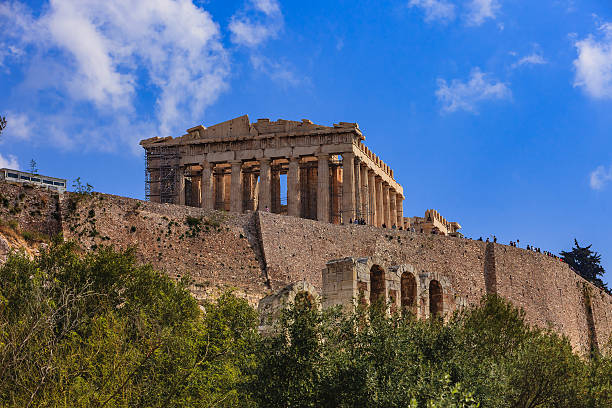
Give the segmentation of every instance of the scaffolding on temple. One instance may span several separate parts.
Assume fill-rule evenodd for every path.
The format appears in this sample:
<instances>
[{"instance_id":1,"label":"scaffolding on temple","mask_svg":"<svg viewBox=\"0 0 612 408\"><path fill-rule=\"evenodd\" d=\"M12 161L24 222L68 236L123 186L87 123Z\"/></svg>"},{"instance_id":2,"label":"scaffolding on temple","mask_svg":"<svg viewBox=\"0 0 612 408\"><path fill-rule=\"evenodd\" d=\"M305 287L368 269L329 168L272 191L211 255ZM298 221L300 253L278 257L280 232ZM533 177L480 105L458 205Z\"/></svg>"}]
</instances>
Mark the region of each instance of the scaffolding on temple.
<instances>
[{"instance_id":1,"label":"scaffolding on temple","mask_svg":"<svg viewBox=\"0 0 612 408\"><path fill-rule=\"evenodd\" d=\"M162 203L175 203L176 196L175 187L179 174L179 154L177 146L152 146L146 148L145 157L145 198L149 201L154 201ZM156 200L150 200L155 197L160 199Z\"/></svg>"}]
</instances>

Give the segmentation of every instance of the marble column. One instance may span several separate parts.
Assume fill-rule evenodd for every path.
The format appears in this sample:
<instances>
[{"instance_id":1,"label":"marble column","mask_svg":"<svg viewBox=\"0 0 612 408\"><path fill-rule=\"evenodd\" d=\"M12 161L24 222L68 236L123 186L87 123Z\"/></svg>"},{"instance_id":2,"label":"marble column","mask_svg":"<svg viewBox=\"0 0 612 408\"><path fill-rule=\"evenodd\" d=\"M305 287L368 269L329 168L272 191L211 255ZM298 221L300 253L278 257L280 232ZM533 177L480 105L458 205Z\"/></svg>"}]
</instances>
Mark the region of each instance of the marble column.
<instances>
[{"instance_id":1,"label":"marble column","mask_svg":"<svg viewBox=\"0 0 612 408\"><path fill-rule=\"evenodd\" d=\"M378 226L377 210L376 181L374 170L368 169L368 180L369 198L368 221L368 225Z\"/></svg>"},{"instance_id":2,"label":"marble column","mask_svg":"<svg viewBox=\"0 0 612 408\"><path fill-rule=\"evenodd\" d=\"M367 223L369 220L368 213L369 203L368 170L366 166L362 165L360 168L361 175L360 180L361 178L361 187L360 185L361 193L361 216Z\"/></svg>"},{"instance_id":3,"label":"marble column","mask_svg":"<svg viewBox=\"0 0 612 408\"><path fill-rule=\"evenodd\" d=\"M230 206L230 210L233 212L237 212L241 213L243 209L242 179L242 161L235 161L231 163L231 183Z\"/></svg>"},{"instance_id":4,"label":"marble column","mask_svg":"<svg viewBox=\"0 0 612 408\"><path fill-rule=\"evenodd\" d=\"M354 218L358 219L362 217L361 188L361 170L360 172L361 164L360 166L361 160L359 157L355 157L354 162L354 181L355 203L355 216Z\"/></svg>"},{"instance_id":5,"label":"marble column","mask_svg":"<svg viewBox=\"0 0 612 408\"><path fill-rule=\"evenodd\" d=\"M403 206L403 202L404 198L399 194L396 194L396 206L397 218L398 226L404 227Z\"/></svg>"},{"instance_id":6,"label":"marble column","mask_svg":"<svg viewBox=\"0 0 612 408\"><path fill-rule=\"evenodd\" d=\"M201 192L201 205L203 209L210 210L214 209L214 186L213 173L214 163L203 162L201 163L202 169Z\"/></svg>"},{"instance_id":7,"label":"marble column","mask_svg":"<svg viewBox=\"0 0 612 408\"><path fill-rule=\"evenodd\" d=\"M242 176L242 192L243 212L246 211L253 210L253 177L252 169L243 167Z\"/></svg>"},{"instance_id":8,"label":"marble column","mask_svg":"<svg viewBox=\"0 0 612 408\"><path fill-rule=\"evenodd\" d=\"M394 189L390 189L389 197L390 199L390 219L391 226L395 225L398 229L400 225L397 222L396 200L396 194Z\"/></svg>"},{"instance_id":9,"label":"marble column","mask_svg":"<svg viewBox=\"0 0 612 408\"><path fill-rule=\"evenodd\" d=\"M390 220L390 205L389 192L390 188L388 184L384 182L383 187L383 221L385 225L389 228L391 227Z\"/></svg>"},{"instance_id":10,"label":"marble column","mask_svg":"<svg viewBox=\"0 0 612 408\"><path fill-rule=\"evenodd\" d=\"M185 176L186 166L181 166L179 167L178 178L179 176L178 185L178 204L181 205L185 205Z\"/></svg>"},{"instance_id":11,"label":"marble column","mask_svg":"<svg viewBox=\"0 0 612 408\"><path fill-rule=\"evenodd\" d=\"M271 192L271 212L281 214L281 196L280 173L280 169L276 166L272 166L271 171L271 186L270 190Z\"/></svg>"},{"instance_id":12,"label":"marble column","mask_svg":"<svg viewBox=\"0 0 612 408\"><path fill-rule=\"evenodd\" d=\"M342 206L341 199L342 195L341 190L341 167L333 162L330 166L330 178L331 182L330 197L330 201L331 213L330 222L335 224L339 224L343 222L342 217Z\"/></svg>"},{"instance_id":13,"label":"marble column","mask_svg":"<svg viewBox=\"0 0 612 408\"><path fill-rule=\"evenodd\" d=\"M384 222L383 197L383 182L380 176L376 176L375 181L376 179L376 212L377 226L381 227Z\"/></svg>"},{"instance_id":14,"label":"marble column","mask_svg":"<svg viewBox=\"0 0 612 408\"><path fill-rule=\"evenodd\" d=\"M329 205L330 201L329 192L329 154L321 154L317 156L318 160L317 177L317 220L325 222L329 222L329 211L330 213Z\"/></svg>"},{"instance_id":15,"label":"marble column","mask_svg":"<svg viewBox=\"0 0 612 408\"><path fill-rule=\"evenodd\" d=\"M290 157L287 176L287 188L288 192L287 194L288 216L300 217L300 210L301 206L300 201L301 197L300 192L300 161L299 157Z\"/></svg>"},{"instance_id":16,"label":"marble column","mask_svg":"<svg viewBox=\"0 0 612 408\"><path fill-rule=\"evenodd\" d=\"M217 168L215 176L215 209L224 210L225 198L225 183L224 168Z\"/></svg>"},{"instance_id":17,"label":"marble column","mask_svg":"<svg viewBox=\"0 0 612 408\"><path fill-rule=\"evenodd\" d=\"M271 179L270 158L263 158L259 160L260 166L260 179L259 184L258 211L270 211L271 205Z\"/></svg>"},{"instance_id":18,"label":"marble column","mask_svg":"<svg viewBox=\"0 0 612 408\"><path fill-rule=\"evenodd\" d=\"M343 185L342 198L343 203L342 208L342 218L344 223L346 224L355 219L355 195L354 156L353 152L342 153L342 160L343 178L342 187Z\"/></svg>"}]
</instances>

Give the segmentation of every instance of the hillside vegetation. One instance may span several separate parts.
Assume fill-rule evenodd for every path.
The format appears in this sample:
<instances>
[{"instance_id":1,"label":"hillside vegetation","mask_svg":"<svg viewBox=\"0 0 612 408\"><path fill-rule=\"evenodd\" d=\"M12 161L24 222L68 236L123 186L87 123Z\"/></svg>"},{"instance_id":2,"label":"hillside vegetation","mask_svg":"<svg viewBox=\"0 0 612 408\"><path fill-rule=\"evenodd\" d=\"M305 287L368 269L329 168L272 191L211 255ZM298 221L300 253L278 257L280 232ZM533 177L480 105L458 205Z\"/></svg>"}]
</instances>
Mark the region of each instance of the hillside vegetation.
<instances>
[{"instance_id":1,"label":"hillside vegetation","mask_svg":"<svg viewBox=\"0 0 612 408\"><path fill-rule=\"evenodd\" d=\"M447 325L438 320L418 321L407 315L386 316L383 305L360 307L348 314L336 309L320 311L307 296L300 296L282 315L271 334L259 335L257 313L247 302L229 293L199 306L186 289L187 279L177 283L149 266L137 264L132 250L117 252L104 246L84 254L73 244L57 240L34 256L14 252L0 270L0 406L18 407L400 407L612 407L612 360L609 354L596 352L582 357L573 353L568 340L549 331L530 328L524 322L523 313L499 297L484 298L480 305L453 316Z\"/></svg>"}]
</instances>

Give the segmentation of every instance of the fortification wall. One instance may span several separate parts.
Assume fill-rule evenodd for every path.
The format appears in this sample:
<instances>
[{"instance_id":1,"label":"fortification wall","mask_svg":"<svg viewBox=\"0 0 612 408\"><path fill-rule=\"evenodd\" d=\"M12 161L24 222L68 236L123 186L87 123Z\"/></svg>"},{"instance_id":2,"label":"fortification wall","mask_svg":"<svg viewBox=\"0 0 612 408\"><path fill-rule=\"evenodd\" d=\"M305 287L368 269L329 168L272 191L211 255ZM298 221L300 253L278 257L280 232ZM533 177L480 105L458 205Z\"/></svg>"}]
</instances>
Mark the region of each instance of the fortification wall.
<instances>
[{"instance_id":1,"label":"fortification wall","mask_svg":"<svg viewBox=\"0 0 612 408\"><path fill-rule=\"evenodd\" d=\"M197 298L210 297L229 287L235 287L255 305L259 299L267 294L266 280L260 264L259 238L252 224L252 217L248 215L204 210L198 208L154 203L110 195L94 194L79 201L75 210L70 210L70 202L75 196L65 200L63 206L64 222L63 226L65 238L79 241L86 249L110 244L119 249L134 247L137 258L177 279L189 275L192 279L191 290Z\"/></svg>"},{"instance_id":2,"label":"fortification wall","mask_svg":"<svg viewBox=\"0 0 612 408\"><path fill-rule=\"evenodd\" d=\"M286 283L305 279L321 290L321 273L327 261L348 256L359 257L376 256L389 266L401 264L412 264L418 273L434 273L443 274L451 279L454 290L461 293L470 303L477 303L485 293L484 276L485 243L457 238L435 236L396 230L384 230L375 227L359 225L336 225L292 217L280 216L273 214L259 213L264 250L269 276L274 289Z\"/></svg>"},{"instance_id":3,"label":"fortification wall","mask_svg":"<svg viewBox=\"0 0 612 408\"><path fill-rule=\"evenodd\" d=\"M587 283L585 284L592 288L590 295L590 300L592 309L594 329L594 338L600 351L606 349L611 352L612 350L607 348L612 346L612 297L603 291Z\"/></svg>"},{"instance_id":4,"label":"fortification wall","mask_svg":"<svg viewBox=\"0 0 612 408\"><path fill-rule=\"evenodd\" d=\"M583 293L583 285L588 283L571 270L566 264L554 258L541 254L517 248L495 244L495 256L497 293L525 310L527 321L544 328L549 327L568 336L575 347L585 350L590 349L589 338L589 330Z\"/></svg>"},{"instance_id":5,"label":"fortification wall","mask_svg":"<svg viewBox=\"0 0 612 408\"><path fill-rule=\"evenodd\" d=\"M360 257L375 256L387 265L412 264L418 274L444 276L451 281L452 292L449 297L457 306L460 297L468 304L476 304L485 293L497 293L525 310L527 321L540 327L553 329L568 336L573 346L582 351L589 350L593 330L599 347L605 344L612 332L612 298L577 275L565 264L543 254L503 245L457 238L390 230L358 225L342 226L271 214L260 214L260 220L264 251L270 278L275 288L287 282L305 279L321 289L321 271L328 260L349 256ZM590 329L583 291L585 284L592 293L590 297L594 329Z\"/></svg>"},{"instance_id":6,"label":"fortification wall","mask_svg":"<svg viewBox=\"0 0 612 408\"><path fill-rule=\"evenodd\" d=\"M2 181L0 181L0 218L5 223L15 223L23 231L28 231L37 232L51 236L56 234L61 231L61 215L59 211L59 195L44 189L27 185L18 185Z\"/></svg>"},{"instance_id":7,"label":"fortification wall","mask_svg":"<svg viewBox=\"0 0 612 408\"><path fill-rule=\"evenodd\" d=\"M403 264L413 265L416 275L427 275L431 278L444 277L450 284L452 293L445 294L454 307L460 304L476 304L486 292L496 292L524 309L529 322L566 334L577 349L586 351L593 340L601 349L612 332L612 298L579 277L564 264L545 255L497 244L357 225L344 226L267 213L241 214L208 211L197 208L153 203L105 194L94 194L80 199L68 193L61 198L45 190L0 183L0 220L5 224L16 223L19 229L53 235L62 230L67 239L74 240L87 249L110 244L119 249L134 247L137 258L176 278L192 276L191 290L198 299L212 296L229 287L237 287L240 294L255 305L259 299L293 282L305 280L320 290L322 283L321 273L327 261L347 257L375 257L386 267ZM188 220L202 220L196 225L189 225ZM3 252L0 238L0 261Z\"/></svg>"},{"instance_id":8,"label":"fortification wall","mask_svg":"<svg viewBox=\"0 0 612 408\"><path fill-rule=\"evenodd\" d=\"M212 297L229 288L237 288L238 294L245 297L255 306L262 297L270 293L263 273L260 240L251 215L207 211L197 208L153 203L122 197L97 193L83 196L67 193L60 197L43 189L11 185L0 181L0 221L11 229L15 226L15 230L40 232L52 236L62 232L67 240L73 240L86 250L103 245L111 245L119 250L133 247L138 260L147 263L177 279L187 276L192 277L190 289L196 298ZM4 259L10 250L18 248L14 240L10 241L0 233L0 262ZM192 221L201 219L199 225L187 225L188 217L192 217Z\"/></svg>"}]
</instances>

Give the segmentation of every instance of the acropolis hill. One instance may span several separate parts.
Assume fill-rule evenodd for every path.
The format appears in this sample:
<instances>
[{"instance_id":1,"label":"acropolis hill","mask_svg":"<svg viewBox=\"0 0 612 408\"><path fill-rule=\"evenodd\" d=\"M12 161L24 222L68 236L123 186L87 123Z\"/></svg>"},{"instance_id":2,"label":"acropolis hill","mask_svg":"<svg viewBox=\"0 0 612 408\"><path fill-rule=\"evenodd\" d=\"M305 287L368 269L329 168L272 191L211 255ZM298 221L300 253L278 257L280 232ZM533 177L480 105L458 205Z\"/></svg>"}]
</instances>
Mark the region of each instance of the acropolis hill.
<instances>
[{"instance_id":1,"label":"acropolis hill","mask_svg":"<svg viewBox=\"0 0 612 408\"><path fill-rule=\"evenodd\" d=\"M232 286L255 306L265 297L262 310L273 308L299 290L315 291L325 305L349 303L362 292L366 300L382 298L388 301L391 309L408 308L423 320L434 314L448 315L466 305L477 304L484 294L498 294L525 310L527 322L542 327L548 327L567 336L576 350L583 352L605 345L612 332L612 297L580 277L565 264L550 256L496 243L470 240L454 234L459 226L445 220L433 210L416 224L426 228L413 231L402 214L403 189L394 179L393 171L363 144L364 138L356 124L340 123L331 127L314 125L308 121L249 122L246 116L216 126L191 128L183 137L146 139L141 143L147 152L148 202L98 193L80 196L68 192L62 195L33 187L0 182L0 218L21 231L34 231L50 235L61 233L87 250L104 244L122 248L134 247L137 257L176 278L191 276L190 290L198 298L213 296ZM10 248L20 247L23 240L6 228L0 229L0 263ZM280 177L286 174L287 204L283 204ZM350 219L366 220L366 225L349 224Z\"/></svg>"}]
</instances>

